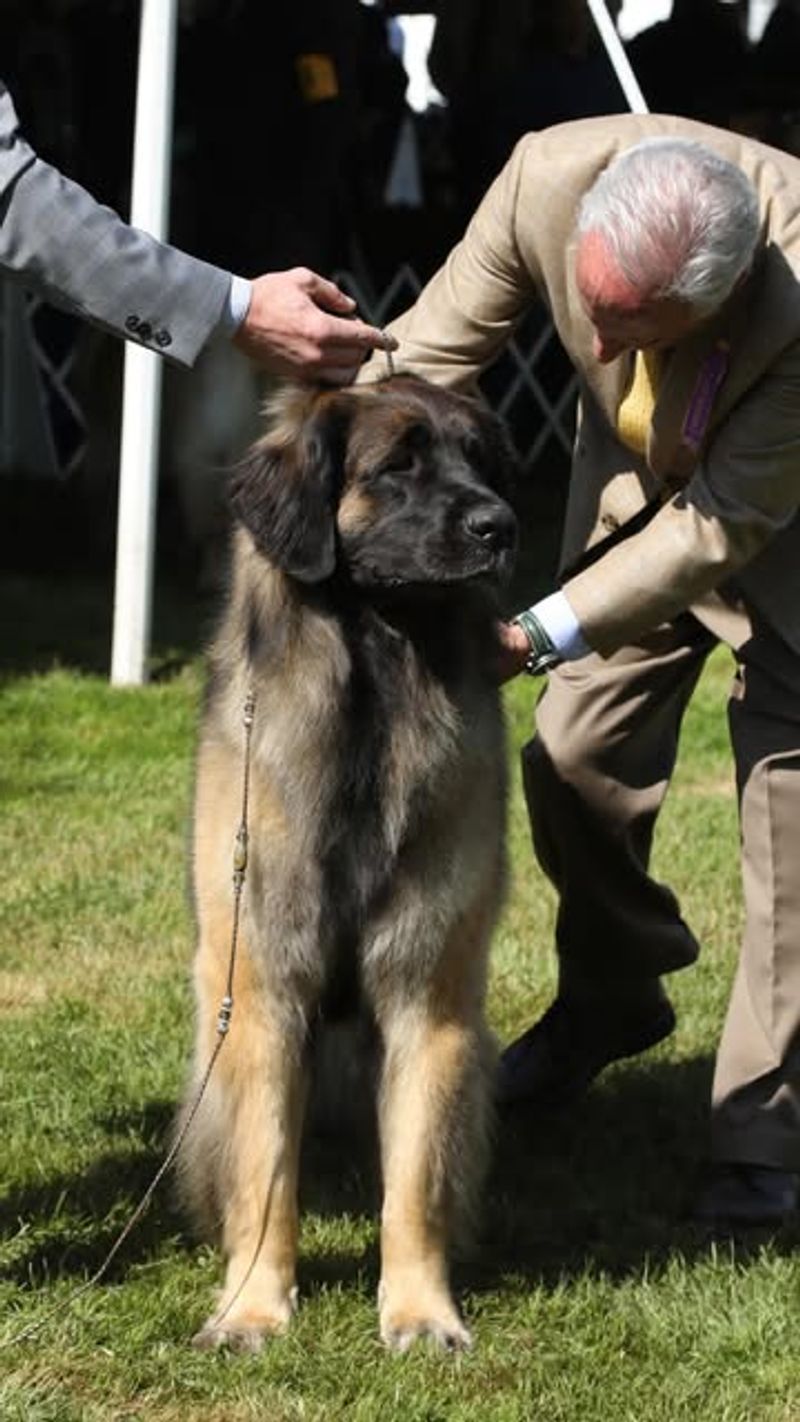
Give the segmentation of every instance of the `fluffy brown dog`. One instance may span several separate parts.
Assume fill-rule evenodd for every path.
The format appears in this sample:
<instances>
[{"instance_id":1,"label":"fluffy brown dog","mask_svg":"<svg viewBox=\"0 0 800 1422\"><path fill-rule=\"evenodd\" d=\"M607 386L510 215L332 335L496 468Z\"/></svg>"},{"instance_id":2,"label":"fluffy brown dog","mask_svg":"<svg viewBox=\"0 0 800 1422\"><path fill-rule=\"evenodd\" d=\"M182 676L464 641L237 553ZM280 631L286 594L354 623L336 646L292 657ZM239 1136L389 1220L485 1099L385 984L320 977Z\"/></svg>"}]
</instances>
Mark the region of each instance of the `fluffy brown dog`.
<instances>
[{"instance_id":1,"label":"fluffy brown dog","mask_svg":"<svg viewBox=\"0 0 800 1422\"><path fill-rule=\"evenodd\" d=\"M228 1270L220 1304L195 1341L251 1348L288 1325L295 1305L298 1158L309 1071L324 1026L350 1014L369 1019L379 1044L378 1115L383 1181L380 1329L386 1344L400 1348L425 1334L452 1348L470 1341L448 1285L447 1248L473 1203L486 1157L492 1054L483 1016L487 955L503 882L504 744L498 693L494 681L496 589L514 557L515 519L498 492L507 477L508 451L496 420L476 404L405 376L346 391L289 391L277 421L234 481L235 543L231 593L214 647L198 757L194 860L198 920L196 1084L212 1051L231 947L231 851L242 808L242 709L249 687L256 697L250 764L250 859L243 901L231 1029L183 1154L184 1176L192 1202L220 1236Z\"/></svg>"}]
</instances>

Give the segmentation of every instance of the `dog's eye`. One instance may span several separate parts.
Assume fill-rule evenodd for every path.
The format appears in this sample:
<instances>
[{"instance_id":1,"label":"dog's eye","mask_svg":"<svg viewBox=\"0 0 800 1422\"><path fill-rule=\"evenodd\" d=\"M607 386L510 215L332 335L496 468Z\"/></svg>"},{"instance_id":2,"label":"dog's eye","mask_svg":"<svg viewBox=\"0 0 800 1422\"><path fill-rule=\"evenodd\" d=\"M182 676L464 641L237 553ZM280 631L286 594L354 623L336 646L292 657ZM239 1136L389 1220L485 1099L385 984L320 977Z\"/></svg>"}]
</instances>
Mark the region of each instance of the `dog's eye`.
<instances>
[{"instance_id":1,"label":"dog's eye","mask_svg":"<svg viewBox=\"0 0 800 1422\"><path fill-rule=\"evenodd\" d=\"M407 450L397 450L382 464L379 473L384 474L408 474L412 472L416 457L413 451Z\"/></svg>"},{"instance_id":2,"label":"dog's eye","mask_svg":"<svg viewBox=\"0 0 800 1422\"><path fill-rule=\"evenodd\" d=\"M407 427L402 439L390 453L380 468L382 473L411 474L418 466L420 458L429 450L432 442L432 436L428 426L421 423Z\"/></svg>"}]
</instances>

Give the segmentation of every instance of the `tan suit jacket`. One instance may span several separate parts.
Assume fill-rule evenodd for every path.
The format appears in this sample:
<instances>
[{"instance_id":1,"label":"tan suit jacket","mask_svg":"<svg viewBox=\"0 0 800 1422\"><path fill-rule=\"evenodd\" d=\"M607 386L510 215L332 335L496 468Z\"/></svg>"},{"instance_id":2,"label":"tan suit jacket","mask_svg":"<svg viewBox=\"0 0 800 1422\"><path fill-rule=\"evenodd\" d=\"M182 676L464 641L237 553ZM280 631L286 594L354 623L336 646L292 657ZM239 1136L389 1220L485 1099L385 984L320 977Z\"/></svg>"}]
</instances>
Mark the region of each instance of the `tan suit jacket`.
<instances>
[{"instance_id":1,"label":"tan suit jacket","mask_svg":"<svg viewBox=\"0 0 800 1422\"><path fill-rule=\"evenodd\" d=\"M410 310L389 328L399 341L398 364L448 386L467 390L496 355L536 294L543 298L580 378L581 402L561 566L565 566L657 496L663 503L648 525L563 584L590 644L604 655L689 607L703 609L713 588L766 620L798 652L800 643L800 161L751 140L686 120L659 116L621 115L570 123L524 137L487 194L462 240ZM602 367L591 353L592 331L574 284L574 226L579 200L616 152L655 134L694 137L741 166L757 187L763 221L762 242L750 277L719 313L673 350L660 388L646 458L639 459L617 440L614 423L630 370L629 355ZM377 357L371 364L378 375L383 363Z\"/></svg>"}]
</instances>

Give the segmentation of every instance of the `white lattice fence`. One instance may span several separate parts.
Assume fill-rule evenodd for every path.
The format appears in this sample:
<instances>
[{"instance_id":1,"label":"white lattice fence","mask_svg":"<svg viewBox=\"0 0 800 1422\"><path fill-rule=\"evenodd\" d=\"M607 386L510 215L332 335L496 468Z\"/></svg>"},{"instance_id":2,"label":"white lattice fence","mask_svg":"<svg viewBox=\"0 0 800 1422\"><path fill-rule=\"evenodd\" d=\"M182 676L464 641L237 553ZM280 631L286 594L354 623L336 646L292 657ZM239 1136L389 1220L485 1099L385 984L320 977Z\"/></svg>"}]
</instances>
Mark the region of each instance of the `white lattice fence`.
<instances>
[{"instance_id":1,"label":"white lattice fence","mask_svg":"<svg viewBox=\"0 0 800 1422\"><path fill-rule=\"evenodd\" d=\"M0 378L2 393L0 408L0 472L19 473L41 477L68 478L80 464L85 450L86 425L82 411L70 387L76 356L76 336L80 328L74 320L58 312L36 295L24 293L19 285L8 281L0 283Z\"/></svg>"}]
</instances>

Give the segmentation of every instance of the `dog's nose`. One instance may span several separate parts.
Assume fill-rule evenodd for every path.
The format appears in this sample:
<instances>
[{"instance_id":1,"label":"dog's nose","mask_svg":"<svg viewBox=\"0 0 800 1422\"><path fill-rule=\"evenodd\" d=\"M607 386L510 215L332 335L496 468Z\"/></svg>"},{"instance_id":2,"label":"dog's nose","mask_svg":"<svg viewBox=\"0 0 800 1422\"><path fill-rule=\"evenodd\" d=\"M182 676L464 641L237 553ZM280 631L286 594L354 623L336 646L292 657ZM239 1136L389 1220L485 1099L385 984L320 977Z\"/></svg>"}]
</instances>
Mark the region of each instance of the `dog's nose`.
<instances>
[{"instance_id":1,"label":"dog's nose","mask_svg":"<svg viewBox=\"0 0 800 1422\"><path fill-rule=\"evenodd\" d=\"M504 504L495 502L476 505L468 511L464 519L464 529L470 535L495 552L512 547L516 539L516 520L511 510Z\"/></svg>"}]
</instances>

